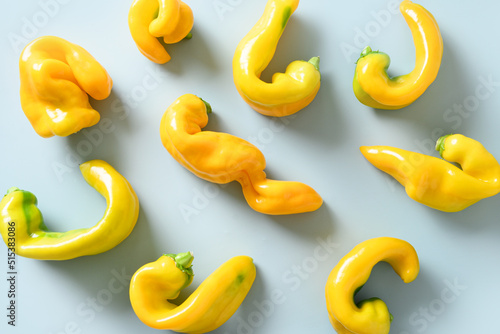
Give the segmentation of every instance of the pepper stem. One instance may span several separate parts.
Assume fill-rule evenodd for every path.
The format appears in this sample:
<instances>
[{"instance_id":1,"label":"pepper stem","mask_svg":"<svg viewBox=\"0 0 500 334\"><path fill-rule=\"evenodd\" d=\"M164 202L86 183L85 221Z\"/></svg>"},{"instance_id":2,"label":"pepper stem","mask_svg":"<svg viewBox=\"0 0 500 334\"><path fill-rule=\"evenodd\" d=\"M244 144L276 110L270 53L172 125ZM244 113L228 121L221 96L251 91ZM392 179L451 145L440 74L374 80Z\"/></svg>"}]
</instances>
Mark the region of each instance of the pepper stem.
<instances>
[{"instance_id":1,"label":"pepper stem","mask_svg":"<svg viewBox=\"0 0 500 334\"><path fill-rule=\"evenodd\" d=\"M17 187L12 187L7 190L7 195L11 193L16 191L20 191L21 190Z\"/></svg>"},{"instance_id":2,"label":"pepper stem","mask_svg":"<svg viewBox=\"0 0 500 334\"><path fill-rule=\"evenodd\" d=\"M164 254L164 256L167 256L171 258L175 261L176 267L185 273L190 276L194 275L192 267L192 263L194 258L192 252L183 252L185 253L171 254Z\"/></svg>"},{"instance_id":3,"label":"pepper stem","mask_svg":"<svg viewBox=\"0 0 500 334\"><path fill-rule=\"evenodd\" d=\"M212 113L212 109L210 104L201 98L200 99L202 102L203 100L203 104L204 103L206 107L206 111L208 114Z\"/></svg>"},{"instance_id":4,"label":"pepper stem","mask_svg":"<svg viewBox=\"0 0 500 334\"><path fill-rule=\"evenodd\" d=\"M185 37L184 39L188 40L192 38L192 32L189 32Z\"/></svg>"},{"instance_id":5,"label":"pepper stem","mask_svg":"<svg viewBox=\"0 0 500 334\"><path fill-rule=\"evenodd\" d=\"M446 138L452 134L448 134L448 135L443 136L439 138L436 142L435 150L438 151L439 151L441 158L445 149L445 146L444 148Z\"/></svg>"},{"instance_id":6,"label":"pepper stem","mask_svg":"<svg viewBox=\"0 0 500 334\"><path fill-rule=\"evenodd\" d=\"M370 46L366 46L368 47L365 47L362 51L360 55L360 58L367 56L368 54L372 52L372 50Z\"/></svg>"},{"instance_id":7,"label":"pepper stem","mask_svg":"<svg viewBox=\"0 0 500 334\"><path fill-rule=\"evenodd\" d=\"M320 57L312 57L308 62L312 64L316 69L319 72L320 71L319 66L320 61Z\"/></svg>"}]
</instances>

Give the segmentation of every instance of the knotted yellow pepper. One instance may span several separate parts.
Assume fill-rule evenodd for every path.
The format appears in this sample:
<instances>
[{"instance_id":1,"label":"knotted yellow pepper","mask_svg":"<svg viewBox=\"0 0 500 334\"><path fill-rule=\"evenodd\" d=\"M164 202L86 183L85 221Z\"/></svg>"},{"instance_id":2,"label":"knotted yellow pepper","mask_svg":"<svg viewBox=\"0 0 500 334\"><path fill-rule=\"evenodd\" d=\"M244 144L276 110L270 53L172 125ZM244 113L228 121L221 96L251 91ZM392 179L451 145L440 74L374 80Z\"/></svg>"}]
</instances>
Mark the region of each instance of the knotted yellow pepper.
<instances>
[{"instance_id":1,"label":"knotted yellow pepper","mask_svg":"<svg viewBox=\"0 0 500 334\"><path fill-rule=\"evenodd\" d=\"M221 184L236 181L240 183L246 200L253 209L261 213L277 215L314 211L322 205L322 198L310 187L302 183L289 181L277 181L267 179L264 170L266 164L264 156L255 146L244 140L229 134L200 130L208 124L208 114L211 110L210 105L195 95L187 94L177 99L166 111L161 119L160 132L162 143L175 160L197 176L208 181Z\"/></svg>"},{"instance_id":2,"label":"knotted yellow pepper","mask_svg":"<svg viewBox=\"0 0 500 334\"><path fill-rule=\"evenodd\" d=\"M102 100L109 96L112 86L112 81L105 69L84 49L61 38L50 36L45 36L36 39L25 47L20 57L19 63L20 75L20 95L22 109L36 132L42 137L67 136L82 129L96 124L100 118L99 113L90 106L88 99L88 95L97 100Z\"/></svg>"},{"instance_id":3,"label":"knotted yellow pepper","mask_svg":"<svg viewBox=\"0 0 500 334\"><path fill-rule=\"evenodd\" d=\"M374 266L381 261L389 263L405 283L411 282L417 277L419 270L419 260L414 248L407 242L399 239L387 237L380 237L365 241L359 244L343 257L330 273L325 289L326 303L331 324L338 334L384 334L389 333L392 316L389 312L386 304L380 298L372 298L362 301L356 305L354 301L354 297L367 281Z\"/></svg>"},{"instance_id":4,"label":"knotted yellow pepper","mask_svg":"<svg viewBox=\"0 0 500 334\"><path fill-rule=\"evenodd\" d=\"M416 58L414 70L405 75L389 78L387 72L390 62L389 56L382 52L374 51L369 47L365 48L357 62L353 83L354 93L360 102L370 107L380 109L400 109L410 104L420 97L437 76L441 62L443 50L443 43L439 28L432 14L420 5L415 4L408 0L403 0L400 5L400 10L409 26L412 33L416 51Z\"/></svg>"},{"instance_id":5,"label":"knotted yellow pepper","mask_svg":"<svg viewBox=\"0 0 500 334\"><path fill-rule=\"evenodd\" d=\"M252 259L246 256L237 256L224 263L206 279L199 286L183 303L178 306L167 301L177 298L181 290L190 285L193 275L191 265L193 258L192 253L164 254L157 261L144 265L133 275L130 286L130 301L135 313L141 321L152 328L187 333L205 333L215 330L223 324L236 312L248 293L256 276L256 269Z\"/></svg>"},{"instance_id":6,"label":"knotted yellow pepper","mask_svg":"<svg viewBox=\"0 0 500 334\"><path fill-rule=\"evenodd\" d=\"M437 142L436 148L445 160L419 153L386 146L364 146L360 149L365 158L376 167L392 176L405 187L407 195L416 201L435 209L447 212L454 212L462 210L484 198L496 195L500 192L500 166L496 159L484 148L482 144L472 139L459 134L455 134L441 137ZM447 162L458 163L460 167Z\"/></svg>"},{"instance_id":7,"label":"knotted yellow pepper","mask_svg":"<svg viewBox=\"0 0 500 334\"><path fill-rule=\"evenodd\" d=\"M269 0L265 8L264 14L247 35L240 41L233 58L233 74L236 87L243 99L255 110L263 115L280 117L290 115L302 109L312 102L320 87L319 57L314 57L308 61L295 61L289 64L285 73L275 73L270 84L259 79L261 74L273 57L279 40L290 17L299 4L299 0Z\"/></svg>"},{"instance_id":8,"label":"knotted yellow pepper","mask_svg":"<svg viewBox=\"0 0 500 334\"><path fill-rule=\"evenodd\" d=\"M180 0L135 0L130 8L128 19L130 32L140 52L150 60L156 63L163 64L170 61L171 57L157 38L162 37L165 44L173 44L178 42L185 38L192 38L190 33L194 22L193 13L190 7Z\"/></svg>"},{"instance_id":9,"label":"knotted yellow pepper","mask_svg":"<svg viewBox=\"0 0 500 334\"><path fill-rule=\"evenodd\" d=\"M104 216L95 226L63 232L51 232L45 224L41 213L37 206L37 199L31 192L12 187L0 202L0 231L4 241L11 251L20 256L43 260L65 260L87 255L95 255L111 249L124 240L131 232L135 225L138 218L139 208L138 198L128 181L107 163L101 160L92 160L80 165L81 172L85 180L102 195L106 198L107 206Z\"/></svg>"}]
</instances>

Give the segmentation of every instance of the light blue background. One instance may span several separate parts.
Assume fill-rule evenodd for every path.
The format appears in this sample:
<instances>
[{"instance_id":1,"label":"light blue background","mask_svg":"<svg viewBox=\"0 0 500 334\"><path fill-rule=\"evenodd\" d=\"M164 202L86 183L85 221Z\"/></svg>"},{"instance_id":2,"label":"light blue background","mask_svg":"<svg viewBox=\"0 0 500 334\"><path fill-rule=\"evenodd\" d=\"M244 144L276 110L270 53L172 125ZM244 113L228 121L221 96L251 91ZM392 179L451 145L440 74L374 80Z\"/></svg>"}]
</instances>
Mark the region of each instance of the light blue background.
<instances>
[{"instance_id":1,"label":"light blue background","mask_svg":"<svg viewBox=\"0 0 500 334\"><path fill-rule=\"evenodd\" d=\"M34 192L49 228L59 231L92 226L101 218L106 203L82 178L76 165L91 159L105 159L129 180L140 198L141 210L135 230L122 244L104 254L60 262L47 262L18 258L17 327L7 326L7 248L0 247L0 327L1 333L157 333L140 322L129 305L127 280L141 265L155 260L163 253L194 251L195 279L183 299L223 262L236 255L250 255L259 270L253 288L235 315L215 333L334 333L328 319L324 296L326 278L339 259L357 244L372 237L389 236L405 239L417 249L422 269L415 282L405 285L386 263L377 265L359 297L381 296L395 317L390 333L493 333L498 326L500 227L498 216L499 197L486 199L459 213L441 213L410 200L400 185L368 163L359 152L359 146L384 144L435 155L430 146L442 133L461 133L478 140L495 156L500 158L499 107L500 103L500 45L497 41L498 2L491 0L468 2L421 0L421 4L433 13L440 26L444 42L443 62L437 79L417 102L400 111L375 111L359 103L352 92L353 63L366 43L391 55L390 74L396 75L411 71L415 58L411 34L401 15L389 13L395 1L351 1L303 0L289 22L273 60L263 77L268 79L293 60L321 56L322 87L311 105L293 116L277 120L260 115L249 108L239 96L233 84L231 62L236 45L261 16L266 0L186 0L196 15L192 39L169 47L173 60L165 65L154 65L139 53L128 31L127 16L130 3L122 1L11 1L0 15L1 74L0 89L2 100L0 186L2 192L13 186ZM239 185L215 186L196 177L175 162L159 141L159 122L164 111L178 96L193 92L211 103L214 110L207 129L235 134L256 144L266 156L270 178L301 181L315 188L324 198L324 205L314 213L275 217L254 213L245 202ZM103 134L98 125L66 138L41 139L33 130L20 108L18 58L23 45L11 42L18 37L26 42L43 35L57 35L85 48L107 69L114 82L112 94L107 100L90 102L111 125L111 130ZM460 115L452 108L465 103L471 110Z\"/></svg>"}]
</instances>

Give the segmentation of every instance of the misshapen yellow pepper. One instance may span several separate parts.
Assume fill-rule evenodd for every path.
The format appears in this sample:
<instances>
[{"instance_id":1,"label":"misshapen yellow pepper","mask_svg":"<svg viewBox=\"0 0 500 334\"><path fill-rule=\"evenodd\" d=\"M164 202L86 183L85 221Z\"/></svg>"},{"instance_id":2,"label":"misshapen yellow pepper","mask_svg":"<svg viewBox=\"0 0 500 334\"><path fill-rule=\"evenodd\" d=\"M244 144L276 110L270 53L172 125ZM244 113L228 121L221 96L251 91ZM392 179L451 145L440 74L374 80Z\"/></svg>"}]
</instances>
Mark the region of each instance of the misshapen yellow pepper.
<instances>
[{"instance_id":1,"label":"misshapen yellow pepper","mask_svg":"<svg viewBox=\"0 0 500 334\"><path fill-rule=\"evenodd\" d=\"M400 109L410 104L420 97L437 76L440 67L443 51L443 43L439 28L432 14L420 5L415 4L408 0L403 0L400 5L400 10L409 26L412 33L416 51L416 61L413 71L405 75L389 78L387 72L390 62L389 56L382 52L374 51L369 47L365 48L357 62L353 83L354 93L360 102L370 107L380 109Z\"/></svg>"},{"instance_id":2,"label":"misshapen yellow pepper","mask_svg":"<svg viewBox=\"0 0 500 334\"><path fill-rule=\"evenodd\" d=\"M161 119L160 132L162 143L175 160L197 176L208 181L221 184L237 181L241 184L244 196L249 205L256 211L267 214L278 215L314 211L322 205L322 198L310 187L300 182L268 180L264 171L266 163L264 156L255 146L244 140L229 134L200 130L208 124L208 114L211 110L209 104L193 94L186 94L177 99L166 111Z\"/></svg>"},{"instance_id":3,"label":"misshapen yellow pepper","mask_svg":"<svg viewBox=\"0 0 500 334\"><path fill-rule=\"evenodd\" d=\"M373 267L381 261L389 263L405 283L411 282L417 277L419 270L419 262L417 254L412 246L407 242L399 239L387 237L381 237L368 240L359 244L343 257L331 272L328 278L325 290L327 308L332 325L338 334L384 334L389 333L392 316L389 312L386 304L380 298L372 298L362 301L356 305L354 301L354 296L368 280Z\"/></svg>"},{"instance_id":4,"label":"misshapen yellow pepper","mask_svg":"<svg viewBox=\"0 0 500 334\"><path fill-rule=\"evenodd\" d=\"M289 64L285 73L275 73L272 78L272 83L261 81L260 76L273 57L279 40L290 17L299 4L299 0L268 0L264 13L258 22L240 42L233 57L233 75L236 88L244 100L255 110L263 115L280 117L290 115L302 109L312 102L320 87L319 57L314 57L308 61L295 61Z\"/></svg>"},{"instance_id":5,"label":"misshapen yellow pepper","mask_svg":"<svg viewBox=\"0 0 500 334\"><path fill-rule=\"evenodd\" d=\"M112 86L112 81L105 69L84 49L61 38L52 36L45 36L36 39L26 46L19 59L20 79L20 95L22 109L36 132L42 137L67 136L82 129L96 124L100 118L99 113L90 106L88 99L88 95L97 100L102 100L109 96Z\"/></svg>"},{"instance_id":6,"label":"misshapen yellow pepper","mask_svg":"<svg viewBox=\"0 0 500 334\"><path fill-rule=\"evenodd\" d=\"M193 258L191 253L162 255L157 261L144 265L133 275L130 286L130 300L135 313L142 322L153 328L193 334L210 332L216 329L226 322L237 310L250 290L256 276L256 269L252 259L247 256L236 256L223 264L201 283L199 287L182 303L178 306L167 301L177 298L181 290L190 285L193 275L191 265Z\"/></svg>"},{"instance_id":7,"label":"misshapen yellow pepper","mask_svg":"<svg viewBox=\"0 0 500 334\"><path fill-rule=\"evenodd\" d=\"M45 224L41 213L37 206L37 198L30 192L12 188L7 193L0 202L0 231L4 241L11 251L21 256L41 260L65 260L87 255L95 255L111 249L123 241L132 231L138 218L139 208L138 198L128 181L107 163L101 160L92 160L80 165L80 169L85 180L102 195L106 198L107 206L104 216L95 226L63 232L51 232Z\"/></svg>"},{"instance_id":8,"label":"misshapen yellow pepper","mask_svg":"<svg viewBox=\"0 0 500 334\"><path fill-rule=\"evenodd\" d=\"M482 144L472 139L459 134L441 137L437 142L436 148L445 160L419 153L386 146L364 146L360 149L365 158L376 167L392 176L405 187L407 195L416 201L435 209L447 212L454 212L462 210L482 199L498 194L500 190L500 166L496 159L486 150ZM459 163L460 168L448 162Z\"/></svg>"},{"instance_id":9,"label":"misshapen yellow pepper","mask_svg":"<svg viewBox=\"0 0 500 334\"><path fill-rule=\"evenodd\" d=\"M156 63L163 64L170 61L171 57L157 38L162 37L165 44L173 44L178 42L185 38L192 38L190 33L194 22L193 13L190 7L180 0L135 0L130 8L128 20L131 34L140 52L150 60Z\"/></svg>"}]
</instances>

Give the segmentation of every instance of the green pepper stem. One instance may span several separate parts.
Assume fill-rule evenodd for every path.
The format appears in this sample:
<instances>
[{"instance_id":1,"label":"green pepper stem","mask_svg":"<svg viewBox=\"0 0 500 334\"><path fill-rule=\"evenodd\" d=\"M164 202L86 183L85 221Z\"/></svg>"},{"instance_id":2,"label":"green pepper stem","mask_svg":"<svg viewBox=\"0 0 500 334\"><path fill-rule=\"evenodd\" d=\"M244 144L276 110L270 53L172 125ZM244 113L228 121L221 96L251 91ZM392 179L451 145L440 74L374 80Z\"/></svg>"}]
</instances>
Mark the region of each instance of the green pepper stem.
<instances>
[{"instance_id":1,"label":"green pepper stem","mask_svg":"<svg viewBox=\"0 0 500 334\"><path fill-rule=\"evenodd\" d=\"M7 195L11 193L16 191L20 191L21 190L17 187L12 187L7 190Z\"/></svg>"},{"instance_id":2,"label":"green pepper stem","mask_svg":"<svg viewBox=\"0 0 500 334\"><path fill-rule=\"evenodd\" d=\"M320 71L319 66L320 61L320 57L312 57L308 62L312 64L316 69L319 72Z\"/></svg>"},{"instance_id":3,"label":"green pepper stem","mask_svg":"<svg viewBox=\"0 0 500 334\"><path fill-rule=\"evenodd\" d=\"M212 113L212 109L210 104L201 98L200 98L203 103L204 103L206 107L206 111L208 114Z\"/></svg>"},{"instance_id":4,"label":"green pepper stem","mask_svg":"<svg viewBox=\"0 0 500 334\"><path fill-rule=\"evenodd\" d=\"M443 136L439 138L436 142L435 150L438 151L439 151L441 158L445 149L444 145L445 143L446 138L452 134L448 134L448 135Z\"/></svg>"},{"instance_id":5,"label":"green pepper stem","mask_svg":"<svg viewBox=\"0 0 500 334\"><path fill-rule=\"evenodd\" d=\"M194 275L192 267L192 263L194 259L193 253L191 252L183 252L185 253L171 254L164 254L164 256L167 256L171 258L175 261L176 267L185 273L190 276Z\"/></svg>"},{"instance_id":6,"label":"green pepper stem","mask_svg":"<svg viewBox=\"0 0 500 334\"><path fill-rule=\"evenodd\" d=\"M362 51L360 55L360 58L367 56L368 54L372 52L372 50L370 46L366 46L368 47L365 47Z\"/></svg>"},{"instance_id":7,"label":"green pepper stem","mask_svg":"<svg viewBox=\"0 0 500 334\"><path fill-rule=\"evenodd\" d=\"M188 40L192 38L192 36L193 36L191 32L190 32L183 38L187 40Z\"/></svg>"}]
</instances>

